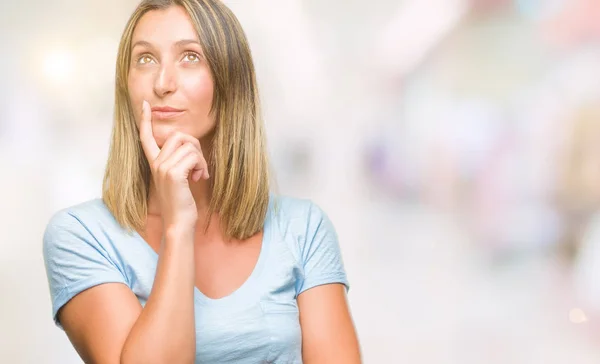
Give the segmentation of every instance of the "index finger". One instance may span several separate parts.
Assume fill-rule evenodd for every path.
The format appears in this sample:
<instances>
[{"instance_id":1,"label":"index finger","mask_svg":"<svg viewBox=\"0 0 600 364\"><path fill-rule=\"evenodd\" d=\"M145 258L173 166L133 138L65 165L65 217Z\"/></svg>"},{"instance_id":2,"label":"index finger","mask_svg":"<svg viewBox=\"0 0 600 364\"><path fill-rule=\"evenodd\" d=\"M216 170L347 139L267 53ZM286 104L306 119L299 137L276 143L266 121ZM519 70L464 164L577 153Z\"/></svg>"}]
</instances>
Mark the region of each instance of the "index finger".
<instances>
[{"instance_id":1,"label":"index finger","mask_svg":"<svg viewBox=\"0 0 600 364\"><path fill-rule=\"evenodd\" d=\"M151 112L150 107L148 102L144 100L142 107L142 116L139 129L140 135L141 144L145 154L149 162L151 163L159 156L160 150L153 135L152 127Z\"/></svg>"}]
</instances>

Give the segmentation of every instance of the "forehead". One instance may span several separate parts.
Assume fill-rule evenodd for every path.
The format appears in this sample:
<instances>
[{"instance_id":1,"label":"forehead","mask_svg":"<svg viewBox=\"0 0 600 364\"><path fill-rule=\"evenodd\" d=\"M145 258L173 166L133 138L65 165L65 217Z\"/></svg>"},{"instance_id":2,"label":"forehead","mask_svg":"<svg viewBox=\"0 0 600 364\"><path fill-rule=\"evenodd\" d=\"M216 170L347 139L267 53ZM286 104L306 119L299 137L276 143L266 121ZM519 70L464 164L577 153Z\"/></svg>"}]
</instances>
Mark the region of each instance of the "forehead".
<instances>
[{"instance_id":1,"label":"forehead","mask_svg":"<svg viewBox=\"0 0 600 364\"><path fill-rule=\"evenodd\" d=\"M168 45L182 39L189 39L198 40L198 36L191 20L185 9L179 6L172 6L166 9L154 10L146 12L138 22L133 32L132 43L142 40L159 45L163 44Z\"/></svg>"}]
</instances>

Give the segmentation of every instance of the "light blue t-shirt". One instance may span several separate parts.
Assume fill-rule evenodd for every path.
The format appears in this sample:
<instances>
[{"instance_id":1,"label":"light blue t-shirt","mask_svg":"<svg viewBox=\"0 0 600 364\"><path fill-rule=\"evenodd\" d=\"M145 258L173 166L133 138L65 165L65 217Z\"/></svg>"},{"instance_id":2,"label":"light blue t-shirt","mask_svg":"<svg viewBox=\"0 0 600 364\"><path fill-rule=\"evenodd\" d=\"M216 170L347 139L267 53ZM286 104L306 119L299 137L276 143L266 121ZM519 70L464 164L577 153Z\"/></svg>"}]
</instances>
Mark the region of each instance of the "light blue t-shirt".
<instances>
[{"instance_id":1,"label":"light blue t-shirt","mask_svg":"<svg viewBox=\"0 0 600 364\"><path fill-rule=\"evenodd\" d=\"M244 284L231 295L218 299L211 299L195 288L196 363L234 363L238 364L277 363L302 363L301 348L301 331L296 297L302 292L315 286L332 283L341 283L349 288L335 231L325 213L312 201L272 195L264 226L263 242L256 266ZM52 313L56 324L61 327L56 316L59 309L78 293L102 283L115 282L126 284L144 306L150 294L156 270L158 255L137 233L127 233L116 221L101 199L96 199L57 212L50 220L43 238L43 252L52 301Z\"/></svg>"}]
</instances>

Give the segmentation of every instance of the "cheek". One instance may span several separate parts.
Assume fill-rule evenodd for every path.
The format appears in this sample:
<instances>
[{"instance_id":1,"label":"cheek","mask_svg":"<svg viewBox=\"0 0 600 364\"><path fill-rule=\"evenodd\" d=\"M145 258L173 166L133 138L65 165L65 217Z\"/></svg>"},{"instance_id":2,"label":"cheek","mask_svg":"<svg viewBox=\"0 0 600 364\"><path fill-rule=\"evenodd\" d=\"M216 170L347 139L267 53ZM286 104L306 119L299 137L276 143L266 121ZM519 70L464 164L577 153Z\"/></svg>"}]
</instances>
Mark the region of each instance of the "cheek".
<instances>
[{"instance_id":1,"label":"cheek","mask_svg":"<svg viewBox=\"0 0 600 364\"><path fill-rule=\"evenodd\" d=\"M138 125L140 121L139 115L142 111L142 101L144 100L143 91L144 88L141 85L137 77L130 75L127 81L127 90L129 93L129 101L131 102L131 106L135 115L135 120Z\"/></svg>"},{"instance_id":2,"label":"cheek","mask_svg":"<svg viewBox=\"0 0 600 364\"><path fill-rule=\"evenodd\" d=\"M142 97L141 94L142 88L140 87L140 83L138 79L139 78L134 75L130 74L129 78L128 79L128 90L130 98L133 104Z\"/></svg>"},{"instance_id":3,"label":"cheek","mask_svg":"<svg viewBox=\"0 0 600 364\"><path fill-rule=\"evenodd\" d=\"M141 113L142 107L142 103L144 99L149 100L148 95L148 90L152 91L152 84L148 77L144 77L134 72L131 72L128 79L128 90L130 101L136 115L136 122L140 123L139 122L138 114Z\"/></svg>"},{"instance_id":4,"label":"cheek","mask_svg":"<svg viewBox=\"0 0 600 364\"><path fill-rule=\"evenodd\" d=\"M200 77L190 77L185 79L182 83L183 88L187 96L191 111L195 114L201 117L207 117L212 105L214 88L212 79L210 75L204 72Z\"/></svg>"}]
</instances>

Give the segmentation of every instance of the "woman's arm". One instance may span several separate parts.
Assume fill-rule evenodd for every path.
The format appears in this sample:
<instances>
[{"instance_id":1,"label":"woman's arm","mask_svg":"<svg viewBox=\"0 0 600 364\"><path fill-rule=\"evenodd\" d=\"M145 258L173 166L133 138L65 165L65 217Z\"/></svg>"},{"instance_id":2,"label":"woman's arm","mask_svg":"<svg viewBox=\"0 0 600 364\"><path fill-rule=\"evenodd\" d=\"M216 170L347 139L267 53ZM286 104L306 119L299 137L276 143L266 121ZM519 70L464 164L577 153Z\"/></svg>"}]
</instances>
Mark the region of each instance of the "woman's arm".
<instances>
[{"instance_id":1,"label":"woman's arm","mask_svg":"<svg viewBox=\"0 0 600 364\"><path fill-rule=\"evenodd\" d=\"M360 349L356 333L348 307L344 284L325 284L307 290L298 295L297 299L299 307L303 346L302 351L304 364L350 364L361 363Z\"/></svg>"},{"instance_id":2,"label":"woman's arm","mask_svg":"<svg viewBox=\"0 0 600 364\"><path fill-rule=\"evenodd\" d=\"M86 363L110 364L125 363L194 363L195 353L194 286L193 233L174 229L167 232L161 248L154 284L148 300L143 310L132 291L125 285L118 283L107 283L90 288L75 296L59 312L59 319L75 349Z\"/></svg>"}]
</instances>

